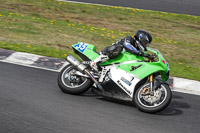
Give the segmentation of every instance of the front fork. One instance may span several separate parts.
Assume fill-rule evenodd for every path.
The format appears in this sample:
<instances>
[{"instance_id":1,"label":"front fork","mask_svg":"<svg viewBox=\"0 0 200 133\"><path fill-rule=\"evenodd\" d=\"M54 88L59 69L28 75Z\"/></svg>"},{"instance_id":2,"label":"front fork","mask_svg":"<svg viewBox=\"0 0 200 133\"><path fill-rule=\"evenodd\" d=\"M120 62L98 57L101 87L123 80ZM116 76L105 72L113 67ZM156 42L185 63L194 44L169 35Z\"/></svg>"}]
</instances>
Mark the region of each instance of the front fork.
<instances>
[{"instance_id":1,"label":"front fork","mask_svg":"<svg viewBox=\"0 0 200 133\"><path fill-rule=\"evenodd\" d=\"M150 88L149 89L148 88L144 88L142 92L142 94L145 94L145 91L146 93L148 89L148 92L148 94L153 95L154 95L153 84L154 78L152 73L149 77ZM152 60L148 61L151 62L152 62Z\"/></svg>"},{"instance_id":2,"label":"front fork","mask_svg":"<svg viewBox=\"0 0 200 133\"><path fill-rule=\"evenodd\" d=\"M149 93L152 95L154 95L153 84L153 79L154 81L153 77L154 78L152 73L149 77L150 86ZM152 62L152 60L148 61L151 62Z\"/></svg>"}]
</instances>

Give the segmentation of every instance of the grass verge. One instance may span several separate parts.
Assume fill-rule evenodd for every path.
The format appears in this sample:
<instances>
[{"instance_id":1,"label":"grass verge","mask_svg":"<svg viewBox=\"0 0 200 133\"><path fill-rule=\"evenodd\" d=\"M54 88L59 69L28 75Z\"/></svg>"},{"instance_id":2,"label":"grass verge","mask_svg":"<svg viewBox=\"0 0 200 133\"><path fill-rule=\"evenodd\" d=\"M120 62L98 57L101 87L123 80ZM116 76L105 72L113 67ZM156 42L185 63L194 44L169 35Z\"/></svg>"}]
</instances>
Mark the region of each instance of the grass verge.
<instances>
[{"instance_id":1,"label":"grass verge","mask_svg":"<svg viewBox=\"0 0 200 133\"><path fill-rule=\"evenodd\" d=\"M171 71L171 75L191 79L200 80L200 35L200 17L194 16L162 12L141 10L132 8L108 7L84 4L67 3L50 0L39 0L35 1L31 0L0 0L0 48L26 52L59 58L63 58L67 54L72 54L71 45L81 41L96 45L98 51L123 37L134 34L139 29L143 29L149 31L153 36L153 40L152 47L159 49L169 63Z\"/></svg>"}]
</instances>

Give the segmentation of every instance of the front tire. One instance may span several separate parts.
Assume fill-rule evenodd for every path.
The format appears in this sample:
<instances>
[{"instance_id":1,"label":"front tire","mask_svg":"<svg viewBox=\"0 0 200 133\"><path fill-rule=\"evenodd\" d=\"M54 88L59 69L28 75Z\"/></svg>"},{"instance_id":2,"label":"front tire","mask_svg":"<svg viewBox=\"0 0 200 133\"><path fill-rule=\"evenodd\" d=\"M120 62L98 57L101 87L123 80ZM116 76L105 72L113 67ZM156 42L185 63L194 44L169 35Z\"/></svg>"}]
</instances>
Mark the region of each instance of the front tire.
<instances>
[{"instance_id":1,"label":"front tire","mask_svg":"<svg viewBox=\"0 0 200 133\"><path fill-rule=\"evenodd\" d=\"M59 86L62 91L62 92L70 94L77 95L81 94L85 92L93 85L93 81L91 79L83 77L74 76L73 73L73 72L78 71L75 67L70 64L66 66L65 66L61 71L58 76L57 81Z\"/></svg>"},{"instance_id":2,"label":"front tire","mask_svg":"<svg viewBox=\"0 0 200 133\"><path fill-rule=\"evenodd\" d=\"M139 110L140 110L147 113L155 113L161 111L167 107L170 103L172 98L172 94L171 90L167 84L161 84L161 86L154 92L154 96L150 95L144 95L144 90L145 88L149 88L151 86L148 84L146 84L137 89L135 93L134 98L135 103Z\"/></svg>"}]
</instances>

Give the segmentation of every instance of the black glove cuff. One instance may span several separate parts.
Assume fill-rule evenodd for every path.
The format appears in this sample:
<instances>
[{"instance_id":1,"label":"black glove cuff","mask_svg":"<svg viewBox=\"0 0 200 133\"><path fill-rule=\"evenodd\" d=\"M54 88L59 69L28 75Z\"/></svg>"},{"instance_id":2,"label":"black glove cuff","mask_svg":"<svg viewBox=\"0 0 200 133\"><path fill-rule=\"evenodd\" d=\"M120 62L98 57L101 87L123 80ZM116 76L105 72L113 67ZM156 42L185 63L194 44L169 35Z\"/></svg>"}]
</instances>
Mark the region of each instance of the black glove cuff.
<instances>
[{"instance_id":1,"label":"black glove cuff","mask_svg":"<svg viewBox=\"0 0 200 133\"><path fill-rule=\"evenodd\" d=\"M140 56L144 56L144 52L140 52L139 54Z\"/></svg>"}]
</instances>

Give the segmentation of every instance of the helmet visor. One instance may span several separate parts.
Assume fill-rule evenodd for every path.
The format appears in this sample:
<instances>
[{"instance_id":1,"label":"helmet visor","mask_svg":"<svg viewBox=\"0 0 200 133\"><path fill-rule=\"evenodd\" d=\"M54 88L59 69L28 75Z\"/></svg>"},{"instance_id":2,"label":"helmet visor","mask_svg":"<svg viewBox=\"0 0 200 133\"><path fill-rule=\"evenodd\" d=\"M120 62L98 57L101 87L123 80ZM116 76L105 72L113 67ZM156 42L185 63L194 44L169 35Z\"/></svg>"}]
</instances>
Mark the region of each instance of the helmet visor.
<instances>
[{"instance_id":1,"label":"helmet visor","mask_svg":"<svg viewBox=\"0 0 200 133\"><path fill-rule=\"evenodd\" d=\"M145 45L144 47L139 41L136 41L137 44L141 52L142 51L146 51Z\"/></svg>"},{"instance_id":2,"label":"helmet visor","mask_svg":"<svg viewBox=\"0 0 200 133\"><path fill-rule=\"evenodd\" d=\"M149 47L150 46L150 42L152 41L150 41L148 36L143 34L140 34L139 39L139 40L144 47Z\"/></svg>"}]
</instances>

